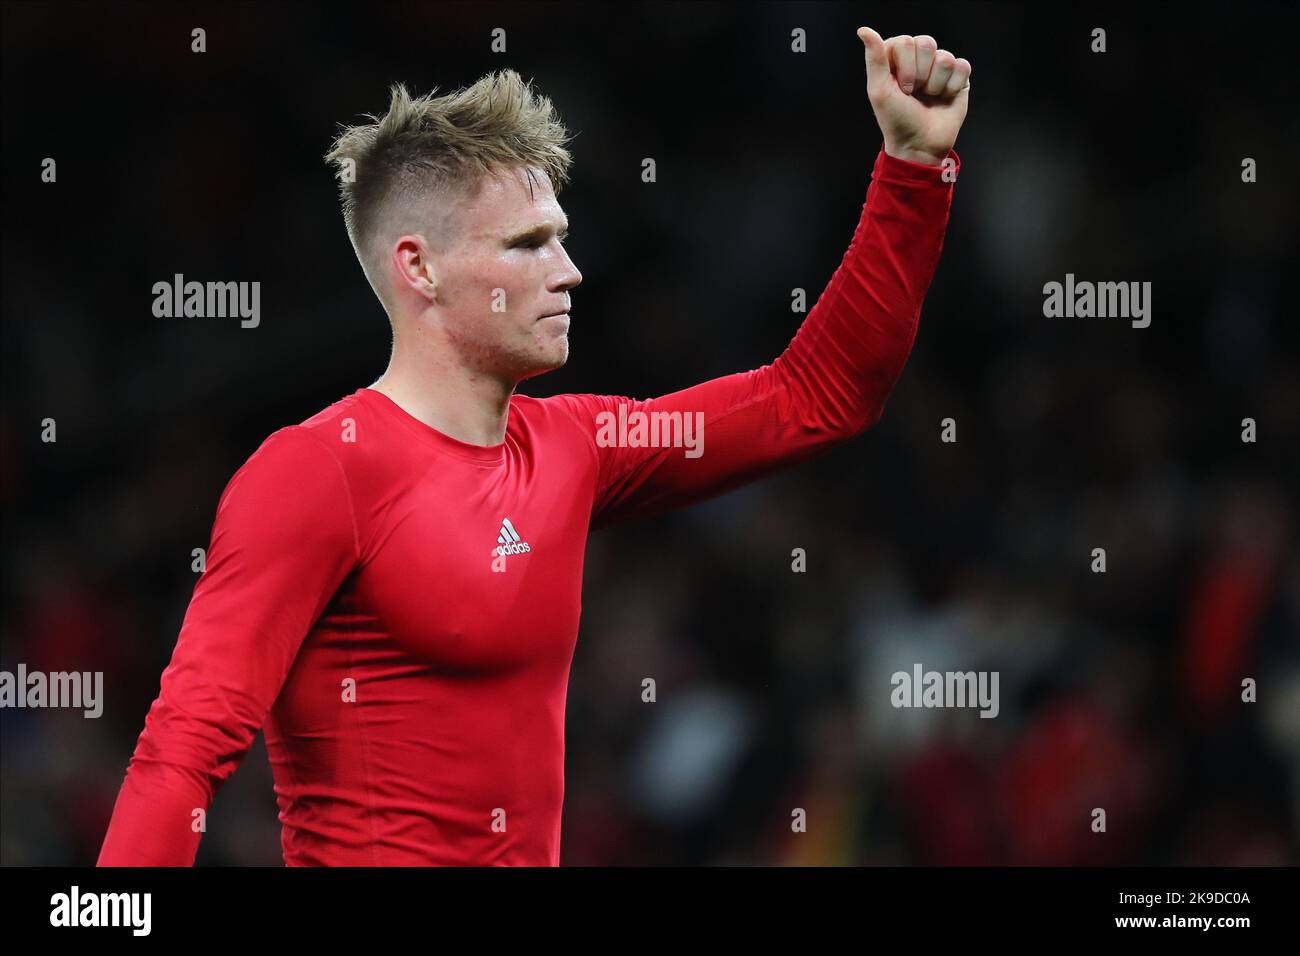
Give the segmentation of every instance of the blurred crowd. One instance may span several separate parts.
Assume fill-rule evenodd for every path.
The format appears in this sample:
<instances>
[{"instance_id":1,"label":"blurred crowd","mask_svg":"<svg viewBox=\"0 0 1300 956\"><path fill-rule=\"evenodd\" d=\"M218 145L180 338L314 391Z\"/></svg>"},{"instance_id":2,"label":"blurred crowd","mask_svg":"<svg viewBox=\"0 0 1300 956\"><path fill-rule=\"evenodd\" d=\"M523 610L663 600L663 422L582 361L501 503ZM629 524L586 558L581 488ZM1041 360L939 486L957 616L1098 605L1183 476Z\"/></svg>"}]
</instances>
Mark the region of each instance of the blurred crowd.
<instances>
[{"instance_id":1,"label":"blurred crowd","mask_svg":"<svg viewBox=\"0 0 1300 956\"><path fill-rule=\"evenodd\" d=\"M1089 52L1090 18L987 4L905 8L872 23L882 34L928 33L975 65L950 228L910 361L879 425L826 455L709 503L592 536L568 696L564 865L1300 864L1300 349L1283 279L1295 259L1293 153L1300 129L1280 86L1200 87L1193 97L1151 87L1147 49L1198 49L1247 29L1267 54L1279 37L1246 12L1167 24L1156 14L1106 14L1108 52ZM301 6L230 7L6 6L3 36L4 159L1 669L103 671L106 705L99 720L75 710L0 710L0 865L91 864L180 625L222 487L265 436L374 381L388 361L388 325L353 259L322 155L338 125L384 107L390 81L449 91L505 65L533 78L575 134L573 185L562 193L577 267L569 365L520 387L527 395L590 392L646 397L772 361L797 329L790 289L816 297L840 260L860 213L879 139L867 102L856 11L835 4L645 6L620 30L590 9L541 5L370 7L359 21ZM216 798L198 863L276 866L282 861L271 776L261 738ZM263 282L262 321L154 318L150 287L174 275ZM1042 286L1069 273L1088 280L1153 282L1153 323L1043 317ZM1000 673L1000 713L893 707L891 674L925 668ZM39 181L42 158L57 159L57 183ZM507 29L507 54L489 50L494 26ZM191 28L206 29L207 53L190 52ZM1242 158L1258 161L1258 182L1241 182ZM792 28L806 30L808 53L790 51ZM658 182L640 181L645 156L656 158ZM43 419L57 422L57 442L41 442ZM940 441L942 419L955 420L957 441Z\"/></svg>"}]
</instances>

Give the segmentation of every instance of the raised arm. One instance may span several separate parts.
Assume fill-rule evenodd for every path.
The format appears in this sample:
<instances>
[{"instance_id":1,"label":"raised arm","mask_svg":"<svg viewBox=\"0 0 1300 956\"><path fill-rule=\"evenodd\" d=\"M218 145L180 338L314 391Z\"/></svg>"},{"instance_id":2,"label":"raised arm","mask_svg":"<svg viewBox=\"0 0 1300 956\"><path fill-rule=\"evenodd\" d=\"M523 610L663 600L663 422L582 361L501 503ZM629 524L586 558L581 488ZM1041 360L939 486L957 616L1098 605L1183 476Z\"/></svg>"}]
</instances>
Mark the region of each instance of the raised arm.
<instances>
[{"instance_id":1,"label":"raised arm","mask_svg":"<svg viewBox=\"0 0 1300 956\"><path fill-rule=\"evenodd\" d=\"M971 64L936 49L931 37L895 37L886 42L866 27L858 31L866 50L869 97L884 137L858 224L844 258L786 350L770 365L706 382L659 398L639 401L620 396L572 395L555 397L592 440L597 470L592 528L693 503L804 459L856 435L878 420L914 342L920 310L942 247L959 160L951 148L966 112Z\"/></svg>"},{"instance_id":2,"label":"raised arm","mask_svg":"<svg viewBox=\"0 0 1300 956\"><path fill-rule=\"evenodd\" d=\"M357 548L351 502L340 463L319 439L299 425L272 434L231 479L219 502L205 570L194 589L170 664L162 674L160 693L151 707L117 799L97 865L104 866L192 865L201 836L196 810L206 813L215 793L242 760L278 694L301 643L354 564Z\"/></svg>"}]
</instances>

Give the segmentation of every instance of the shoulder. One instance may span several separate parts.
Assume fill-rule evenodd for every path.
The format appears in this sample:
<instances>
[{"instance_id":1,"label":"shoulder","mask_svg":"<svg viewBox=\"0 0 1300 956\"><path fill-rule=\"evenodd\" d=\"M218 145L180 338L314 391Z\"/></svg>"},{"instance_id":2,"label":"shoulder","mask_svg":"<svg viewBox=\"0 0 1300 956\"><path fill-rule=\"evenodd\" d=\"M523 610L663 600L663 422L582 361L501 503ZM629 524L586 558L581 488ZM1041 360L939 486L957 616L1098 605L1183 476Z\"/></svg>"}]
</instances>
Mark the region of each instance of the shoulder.
<instances>
[{"instance_id":1,"label":"shoulder","mask_svg":"<svg viewBox=\"0 0 1300 956\"><path fill-rule=\"evenodd\" d=\"M512 398L512 417L517 412L522 412L525 419L572 431L592 439L601 426L601 416L614 411L619 403L629 401L625 397L583 394L562 394L544 398L535 398L517 395Z\"/></svg>"},{"instance_id":2,"label":"shoulder","mask_svg":"<svg viewBox=\"0 0 1300 956\"><path fill-rule=\"evenodd\" d=\"M342 465L338 458L316 433L300 424L284 427L270 434L238 469L228 485L224 498L234 493L240 494L273 495L279 498L317 499L334 495L341 489L346 490L346 479Z\"/></svg>"},{"instance_id":3,"label":"shoulder","mask_svg":"<svg viewBox=\"0 0 1300 956\"><path fill-rule=\"evenodd\" d=\"M303 434L314 438L323 445L337 452L341 450L335 446L341 443L352 443L360 423L368 423L374 419L373 409L360 398L361 390L327 406L297 425L287 427L281 432L298 430Z\"/></svg>"},{"instance_id":4,"label":"shoulder","mask_svg":"<svg viewBox=\"0 0 1300 956\"><path fill-rule=\"evenodd\" d=\"M302 423L278 429L266 438L230 479L217 504L217 531L224 539L232 535L245 548L319 550L321 554L356 554L358 537L350 481L338 456L317 432Z\"/></svg>"},{"instance_id":5,"label":"shoulder","mask_svg":"<svg viewBox=\"0 0 1300 956\"><path fill-rule=\"evenodd\" d=\"M344 449L349 438L348 429L353 426L362 406L353 396L347 396L298 423L285 426L268 435L237 472L232 485L242 478L255 477L257 484L281 484L287 489L296 488L300 495L331 494L341 486L346 490L347 484Z\"/></svg>"}]
</instances>

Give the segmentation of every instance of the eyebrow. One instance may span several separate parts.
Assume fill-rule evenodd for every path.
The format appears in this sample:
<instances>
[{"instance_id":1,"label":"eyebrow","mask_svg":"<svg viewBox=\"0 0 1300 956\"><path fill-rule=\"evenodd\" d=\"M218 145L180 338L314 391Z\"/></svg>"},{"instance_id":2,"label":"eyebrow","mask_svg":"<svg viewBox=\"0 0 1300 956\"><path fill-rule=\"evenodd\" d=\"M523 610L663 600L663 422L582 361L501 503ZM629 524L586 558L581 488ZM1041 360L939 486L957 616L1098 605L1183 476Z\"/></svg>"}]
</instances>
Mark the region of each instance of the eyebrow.
<instances>
[{"instance_id":1,"label":"eyebrow","mask_svg":"<svg viewBox=\"0 0 1300 956\"><path fill-rule=\"evenodd\" d=\"M504 242L511 244L527 239L538 237L548 234L554 226L548 221L530 227L506 237ZM569 221L565 219L558 235L563 236L569 232Z\"/></svg>"}]
</instances>

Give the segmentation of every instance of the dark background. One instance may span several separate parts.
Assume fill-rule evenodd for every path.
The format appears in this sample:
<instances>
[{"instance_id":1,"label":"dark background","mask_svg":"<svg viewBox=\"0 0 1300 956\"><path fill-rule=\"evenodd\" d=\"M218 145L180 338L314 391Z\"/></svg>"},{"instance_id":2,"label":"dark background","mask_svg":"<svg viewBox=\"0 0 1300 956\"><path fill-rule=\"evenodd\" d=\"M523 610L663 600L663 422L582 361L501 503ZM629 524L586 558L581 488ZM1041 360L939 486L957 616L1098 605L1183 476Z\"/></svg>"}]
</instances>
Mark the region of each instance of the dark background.
<instances>
[{"instance_id":1,"label":"dark background","mask_svg":"<svg viewBox=\"0 0 1300 956\"><path fill-rule=\"evenodd\" d=\"M867 100L859 27L925 34L974 64L970 114L956 146L964 162L945 245L910 362L879 425L823 457L703 506L592 536L569 696L564 864L1295 864L1300 858L1300 570L1296 549L1300 387L1294 291L1297 129L1295 25L1281 6L1072 7L977 4L348 5L12 4L3 6L3 572L0 667L105 672L103 717L50 709L0 711L0 863L91 864L195 582L190 551L206 546L220 490L265 436L374 381L388 362L389 329L347 242L324 152L340 124L386 107L389 82L448 92L507 66L534 80L574 133L574 184L561 195L579 268L568 366L522 385L524 393L598 392L646 397L772 361L796 331L790 290L805 287L811 305L839 262L858 219L880 137ZM261 740L214 802L199 864L281 863L272 779ZM891 708L889 674L912 666L1000 671L1001 714ZM199 280L261 281L262 325L244 330L237 319L154 318L152 285L178 273ZM1091 281L1152 281L1153 323L1042 316L1042 285L1070 273ZM958 443L938 441L943 417L958 420ZM1257 679L1259 703L1240 702L1242 678ZM1107 548L1108 573L1089 571L1093 547ZM808 810L808 833L791 833L792 808ZM1091 808L1107 808L1108 832L1091 832ZM641 703L643 677L657 678L658 703ZM57 184L40 182L42 158L57 159ZM1241 183L1242 158L1258 161L1258 183ZM658 183L640 181L642 158L656 158ZM1241 442L1242 418L1257 419L1258 443ZM1107 29L1108 52L1089 52L1095 26ZM792 548L807 549L807 573L791 573ZM192 28L207 30L207 53L190 52ZM507 29L507 54L489 51L496 26ZM44 417L57 420L57 444L39 440ZM793 28L807 30L807 53L790 52Z\"/></svg>"}]
</instances>

